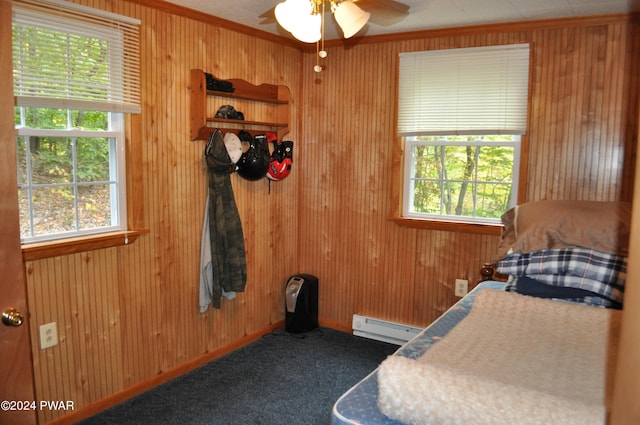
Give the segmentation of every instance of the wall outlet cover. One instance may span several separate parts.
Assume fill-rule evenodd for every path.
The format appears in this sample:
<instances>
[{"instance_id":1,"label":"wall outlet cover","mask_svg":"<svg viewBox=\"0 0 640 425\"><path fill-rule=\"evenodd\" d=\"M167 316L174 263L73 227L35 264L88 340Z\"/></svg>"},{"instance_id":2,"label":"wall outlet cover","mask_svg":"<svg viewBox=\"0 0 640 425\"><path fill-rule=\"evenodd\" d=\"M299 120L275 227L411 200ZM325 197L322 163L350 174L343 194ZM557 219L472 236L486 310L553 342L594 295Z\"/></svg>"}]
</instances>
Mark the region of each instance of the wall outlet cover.
<instances>
[{"instance_id":1,"label":"wall outlet cover","mask_svg":"<svg viewBox=\"0 0 640 425\"><path fill-rule=\"evenodd\" d=\"M468 292L468 280L462 279L456 279L455 284L455 296L461 297L465 296Z\"/></svg>"},{"instance_id":2,"label":"wall outlet cover","mask_svg":"<svg viewBox=\"0 0 640 425\"><path fill-rule=\"evenodd\" d=\"M57 345L58 341L57 330L57 326L56 322L52 322L39 326L40 342L40 348L43 350Z\"/></svg>"}]
</instances>

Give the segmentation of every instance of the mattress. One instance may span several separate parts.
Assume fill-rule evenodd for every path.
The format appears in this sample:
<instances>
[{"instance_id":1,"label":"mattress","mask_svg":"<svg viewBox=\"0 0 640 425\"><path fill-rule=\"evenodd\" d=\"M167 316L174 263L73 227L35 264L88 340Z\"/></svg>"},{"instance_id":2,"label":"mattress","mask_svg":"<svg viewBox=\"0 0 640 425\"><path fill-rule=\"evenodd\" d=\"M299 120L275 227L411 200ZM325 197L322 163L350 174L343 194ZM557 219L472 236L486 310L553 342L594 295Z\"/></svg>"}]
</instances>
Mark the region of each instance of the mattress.
<instances>
[{"instance_id":1,"label":"mattress","mask_svg":"<svg viewBox=\"0 0 640 425\"><path fill-rule=\"evenodd\" d=\"M402 424L383 415L379 410L377 404L378 385L377 369L346 392L338 399L334 405L332 413L332 425L338 425L345 424L398 425ZM491 281L485 281L480 284L455 304L434 322L415 337L397 350L394 355L415 359L419 358L432 346L447 333L469 313L478 292L484 288L503 289L505 284L501 282Z\"/></svg>"}]
</instances>

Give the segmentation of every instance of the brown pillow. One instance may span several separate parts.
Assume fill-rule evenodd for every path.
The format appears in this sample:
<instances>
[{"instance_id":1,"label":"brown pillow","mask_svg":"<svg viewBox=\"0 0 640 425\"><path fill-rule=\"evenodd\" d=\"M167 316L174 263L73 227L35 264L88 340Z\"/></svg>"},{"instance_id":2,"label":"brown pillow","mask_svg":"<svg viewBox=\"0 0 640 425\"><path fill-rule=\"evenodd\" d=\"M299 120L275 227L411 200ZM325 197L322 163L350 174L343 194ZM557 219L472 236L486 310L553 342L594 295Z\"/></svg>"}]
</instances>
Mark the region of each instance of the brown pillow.
<instances>
[{"instance_id":1,"label":"brown pillow","mask_svg":"<svg viewBox=\"0 0 640 425\"><path fill-rule=\"evenodd\" d=\"M577 246L628 257L631 211L631 204L627 202L568 201L544 200L520 205L505 212L502 217L504 227L501 244L498 249L497 259L503 258L511 252L525 253L543 249L550 249Z\"/></svg>"}]
</instances>

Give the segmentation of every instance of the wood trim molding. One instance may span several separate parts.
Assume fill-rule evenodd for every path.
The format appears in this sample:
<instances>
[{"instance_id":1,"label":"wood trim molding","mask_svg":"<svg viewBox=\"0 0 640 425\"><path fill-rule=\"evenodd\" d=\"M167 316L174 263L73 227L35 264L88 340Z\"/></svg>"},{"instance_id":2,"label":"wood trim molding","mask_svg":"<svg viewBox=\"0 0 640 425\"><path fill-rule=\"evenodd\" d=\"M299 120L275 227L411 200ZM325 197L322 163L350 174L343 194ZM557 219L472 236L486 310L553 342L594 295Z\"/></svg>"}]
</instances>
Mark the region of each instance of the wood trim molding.
<instances>
[{"instance_id":1,"label":"wood trim molding","mask_svg":"<svg viewBox=\"0 0 640 425\"><path fill-rule=\"evenodd\" d=\"M506 23L490 24L441 28L367 36L368 35L357 36L347 39L325 40L325 45L329 47L343 46L345 48L349 48L358 44L392 42L441 37L454 37L469 34L531 31L547 29L576 27L600 25L607 25L615 23L640 20L640 14L635 13L631 14L618 14L550 19L530 20ZM302 49L306 52L315 52L315 45L305 45Z\"/></svg>"},{"instance_id":2,"label":"wood trim molding","mask_svg":"<svg viewBox=\"0 0 640 425\"><path fill-rule=\"evenodd\" d=\"M352 326L346 325L344 323L332 320L320 318L319 321L320 326L323 327L332 329L348 333L350 333L353 331Z\"/></svg>"},{"instance_id":3,"label":"wood trim molding","mask_svg":"<svg viewBox=\"0 0 640 425\"><path fill-rule=\"evenodd\" d=\"M278 35L234 22L209 14L181 6L167 1L149 0L128 0L128 1L163 12L173 15L180 16L203 22L262 39L272 41L302 50L306 45L294 39Z\"/></svg>"},{"instance_id":4,"label":"wood trim molding","mask_svg":"<svg viewBox=\"0 0 640 425\"><path fill-rule=\"evenodd\" d=\"M421 219L415 219L400 217L392 217L388 219L394 222L401 227L423 229L437 230L457 232L471 233L501 236L503 225L486 224L466 223L448 221L444 221Z\"/></svg>"},{"instance_id":5,"label":"wood trim molding","mask_svg":"<svg viewBox=\"0 0 640 425\"><path fill-rule=\"evenodd\" d=\"M324 40L327 47L341 46L348 48L358 44L400 41L415 39L437 37L449 37L472 33L503 32L509 32L596 25L603 25L631 20L640 19L640 13L624 14L596 15L594 16L531 20L506 23L490 24L441 28L367 36L368 35L357 36L347 39ZM315 44L302 43L290 37L275 34L257 29L166 1L148 0L126 0L167 13L192 19L222 27L241 33L287 45L305 52L316 52Z\"/></svg>"},{"instance_id":6,"label":"wood trim molding","mask_svg":"<svg viewBox=\"0 0 640 425\"><path fill-rule=\"evenodd\" d=\"M103 234L72 238L62 239L58 241L51 241L36 243L26 244L22 246L23 260L28 261L57 256L70 254L98 249L127 245L136 241L140 235L149 233L149 229L141 230L107 233Z\"/></svg>"}]
</instances>

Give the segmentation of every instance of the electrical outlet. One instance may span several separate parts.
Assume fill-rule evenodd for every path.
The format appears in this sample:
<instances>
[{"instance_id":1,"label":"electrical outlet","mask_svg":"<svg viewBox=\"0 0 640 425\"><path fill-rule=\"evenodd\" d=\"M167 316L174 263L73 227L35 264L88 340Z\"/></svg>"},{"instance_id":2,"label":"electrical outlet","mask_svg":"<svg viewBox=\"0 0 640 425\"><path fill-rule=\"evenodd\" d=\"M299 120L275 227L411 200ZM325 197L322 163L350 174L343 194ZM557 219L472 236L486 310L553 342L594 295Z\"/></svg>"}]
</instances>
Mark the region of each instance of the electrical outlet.
<instances>
[{"instance_id":1,"label":"electrical outlet","mask_svg":"<svg viewBox=\"0 0 640 425\"><path fill-rule=\"evenodd\" d=\"M56 322L52 322L47 324L42 325L39 327L40 341L40 348L43 350L54 346L58 344L57 327Z\"/></svg>"},{"instance_id":2,"label":"electrical outlet","mask_svg":"<svg viewBox=\"0 0 640 425\"><path fill-rule=\"evenodd\" d=\"M456 279L455 284L455 296L461 297L465 296L468 292L468 280L460 279Z\"/></svg>"}]
</instances>

